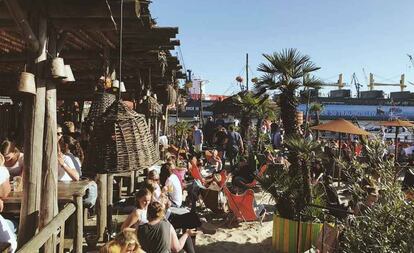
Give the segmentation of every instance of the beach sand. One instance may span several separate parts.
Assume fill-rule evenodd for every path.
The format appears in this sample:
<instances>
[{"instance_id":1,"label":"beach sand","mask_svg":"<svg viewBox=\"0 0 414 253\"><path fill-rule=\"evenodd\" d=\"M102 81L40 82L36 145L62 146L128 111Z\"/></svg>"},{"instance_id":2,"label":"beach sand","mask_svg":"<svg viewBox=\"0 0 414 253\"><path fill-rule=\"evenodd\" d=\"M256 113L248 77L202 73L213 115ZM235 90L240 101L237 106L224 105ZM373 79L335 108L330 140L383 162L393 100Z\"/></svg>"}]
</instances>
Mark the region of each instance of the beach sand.
<instances>
[{"instance_id":1,"label":"beach sand","mask_svg":"<svg viewBox=\"0 0 414 253\"><path fill-rule=\"evenodd\" d=\"M198 235L196 241L196 252L201 253L223 253L227 252L238 253L260 253L271 252L271 247L272 225L271 217L270 213L261 226L260 222L244 222L240 223L239 227L227 228L224 226L218 228L216 233L212 235L204 234Z\"/></svg>"},{"instance_id":2,"label":"beach sand","mask_svg":"<svg viewBox=\"0 0 414 253\"><path fill-rule=\"evenodd\" d=\"M227 252L236 253L265 253L272 252L271 246L272 228L273 224L274 202L269 199L269 195L263 198L262 192L255 192L255 198L259 203L264 204L267 212L261 225L259 221L249 222L242 222L230 226L224 222L225 217L221 217L208 211L202 214L207 220L209 225L217 229L215 234L201 234L196 237L196 253L223 253Z\"/></svg>"}]
</instances>

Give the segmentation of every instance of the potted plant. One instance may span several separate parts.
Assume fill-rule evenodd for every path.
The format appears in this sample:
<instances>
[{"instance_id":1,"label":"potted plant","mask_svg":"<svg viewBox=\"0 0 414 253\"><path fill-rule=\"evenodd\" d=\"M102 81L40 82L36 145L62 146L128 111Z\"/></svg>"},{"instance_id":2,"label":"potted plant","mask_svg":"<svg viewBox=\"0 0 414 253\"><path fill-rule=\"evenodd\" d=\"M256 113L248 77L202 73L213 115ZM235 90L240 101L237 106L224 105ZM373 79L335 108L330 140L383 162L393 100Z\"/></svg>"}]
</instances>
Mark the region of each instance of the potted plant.
<instances>
[{"instance_id":1,"label":"potted plant","mask_svg":"<svg viewBox=\"0 0 414 253\"><path fill-rule=\"evenodd\" d=\"M310 171L313 161L324 158L321 146L319 143L305 139L295 135L290 137L286 142L286 146L290 153L288 157L289 166L287 168L280 165L276 168L270 169L268 173L263 177L259 179L263 189L271 194L276 204L276 209L273 221L273 228L272 245L277 252L297 252L299 246L299 252L303 252L307 250L316 243L319 233L322 228L322 223L312 221L320 221L323 214L320 210L307 207L310 203L324 206L324 192L319 184L312 184Z\"/></svg>"},{"instance_id":2,"label":"potted plant","mask_svg":"<svg viewBox=\"0 0 414 253\"><path fill-rule=\"evenodd\" d=\"M300 221L303 212L312 212L310 208L306 208L308 204L315 202L313 196L316 192L317 185L312 187L310 173L311 163L322 155L322 150L319 144L297 136L298 130L298 123L296 117L298 102L296 92L301 87L315 88L321 86L321 81L308 75L319 69L311 60L309 56L303 55L296 49L286 49L279 53L267 54L263 55L267 61L259 65L258 70L264 74L255 85L257 96L263 96L269 91L278 91L277 102L280 109L280 115L287 140L286 145L288 149L288 161L290 165L287 169L269 170L274 172L262 179L262 187L271 194L275 200L277 209L274 221L273 246L277 252L297 252L298 246L301 253L310 248L309 243L316 239L317 235L308 237L307 231L302 231L305 227ZM311 231L319 231L323 224L306 226Z\"/></svg>"}]
</instances>

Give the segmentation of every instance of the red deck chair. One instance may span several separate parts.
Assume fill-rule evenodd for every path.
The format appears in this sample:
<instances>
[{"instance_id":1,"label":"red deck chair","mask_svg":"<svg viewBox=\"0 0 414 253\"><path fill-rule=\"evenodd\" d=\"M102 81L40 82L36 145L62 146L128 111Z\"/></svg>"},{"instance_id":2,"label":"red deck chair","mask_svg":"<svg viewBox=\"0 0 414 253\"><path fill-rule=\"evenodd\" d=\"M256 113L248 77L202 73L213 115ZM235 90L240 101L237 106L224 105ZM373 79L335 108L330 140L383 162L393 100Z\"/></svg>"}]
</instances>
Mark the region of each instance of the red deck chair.
<instances>
[{"instance_id":1,"label":"red deck chair","mask_svg":"<svg viewBox=\"0 0 414 253\"><path fill-rule=\"evenodd\" d=\"M220 191L212 190L211 190L207 188L201 188L200 191L205 206L215 213L221 213L226 212L220 206L219 199L219 195ZM205 179L201 174L199 169L197 165L193 164L190 167L189 171L191 176L196 180L203 186L205 187ZM226 171L222 170L220 173L221 177L221 181L219 182L219 186L222 190L223 184L224 186L227 180L227 175Z\"/></svg>"},{"instance_id":2,"label":"red deck chair","mask_svg":"<svg viewBox=\"0 0 414 253\"><path fill-rule=\"evenodd\" d=\"M205 181L205 180L203 176L201 174L200 170L197 165L196 165L192 163L191 164L191 165L189 169L189 172L192 177L196 180L199 180L202 184L203 186Z\"/></svg>"},{"instance_id":3,"label":"red deck chair","mask_svg":"<svg viewBox=\"0 0 414 253\"><path fill-rule=\"evenodd\" d=\"M223 188L225 194L227 198L227 202L230 209L238 220L250 221L254 221L258 219L259 218L256 214L255 210L254 209L254 191L251 189L246 190L243 194L239 195L234 194L230 192L230 191L225 184Z\"/></svg>"},{"instance_id":4,"label":"red deck chair","mask_svg":"<svg viewBox=\"0 0 414 253\"><path fill-rule=\"evenodd\" d=\"M267 164L263 164L260 169L258 175L257 173L257 177L262 177L266 171L268 167L268 165ZM246 187L251 188L252 188L256 187L257 183L257 179L255 179L250 183L246 184Z\"/></svg>"}]
</instances>

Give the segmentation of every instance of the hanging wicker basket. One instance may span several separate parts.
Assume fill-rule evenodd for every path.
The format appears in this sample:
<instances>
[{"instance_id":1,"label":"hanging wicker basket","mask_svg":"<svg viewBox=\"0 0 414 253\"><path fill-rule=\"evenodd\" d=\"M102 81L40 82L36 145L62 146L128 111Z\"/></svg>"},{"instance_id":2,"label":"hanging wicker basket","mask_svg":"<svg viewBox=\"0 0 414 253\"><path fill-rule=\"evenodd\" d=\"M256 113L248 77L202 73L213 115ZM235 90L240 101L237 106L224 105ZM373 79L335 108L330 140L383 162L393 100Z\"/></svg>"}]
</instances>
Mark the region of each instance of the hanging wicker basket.
<instances>
[{"instance_id":1,"label":"hanging wicker basket","mask_svg":"<svg viewBox=\"0 0 414 253\"><path fill-rule=\"evenodd\" d=\"M177 93L173 86L172 85L168 85L166 91L166 105L171 105L176 103L177 99Z\"/></svg>"},{"instance_id":2,"label":"hanging wicker basket","mask_svg":"<svg viewBox=\"0 0 414 253\"><path fill-rule=\"evenodd\" d=\"M91 123L95 122L96 119L100 119L101 115L105 112L108 107L111 106L116 99L116 95L104 92L96 92L94 95L90 109L87 118L87 122Z\"/></svg>"},{"instance_id":3,"label":"hanging wicker basket","mask_svg":"<svg viewBox=\"0 0 414 253\"><path fill-rule=\"evenodd\" d=\"M150 117L153 118L162 116L162 105L160 105L154 97L150 96L146 96L146 97L138 107L139 112L145 114L146 117Z\"/></svg>"},{"instance_id":4,"label":"hanging wicker basket","mask_svg":"<svg viewBox=\"0 0 414 253\"><path fill-rule=\"evenodd\" d=\"M88 174L107 173L116 173L142 169L147 168L158 161L156 150L148 127L144 115L138 113L128 108L121 100L113 103L102 116L100 120L96 120L94 129L92 133L89 147L85 163L85 169Z\"/></svg>"}]
</instances>

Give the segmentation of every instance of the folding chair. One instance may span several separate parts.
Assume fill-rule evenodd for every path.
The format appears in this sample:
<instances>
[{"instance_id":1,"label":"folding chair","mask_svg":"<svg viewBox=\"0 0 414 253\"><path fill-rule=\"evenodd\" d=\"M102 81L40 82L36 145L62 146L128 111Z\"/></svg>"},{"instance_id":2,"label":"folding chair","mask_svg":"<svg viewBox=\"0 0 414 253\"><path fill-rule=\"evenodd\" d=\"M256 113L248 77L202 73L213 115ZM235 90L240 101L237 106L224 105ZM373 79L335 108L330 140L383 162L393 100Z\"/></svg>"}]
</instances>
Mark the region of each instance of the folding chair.
<instances>
[{"instance_id":1,"label":"folding chair","mask_svg":"<svg viewBox=\"0 0 414 253\"><path fill-rule=\"evenodd\" d=\"M246 190L243 194L238 195L234 194L228 189L226 185L224 185L223 190L227 198L227 202L230 209L234 215L238 220L249 221L255 221L262 217L266 212L262 213L265 208L259 208L259 215L256 211L254 205L254 191L251 189Z\"/></svg>"}]
</instances>

